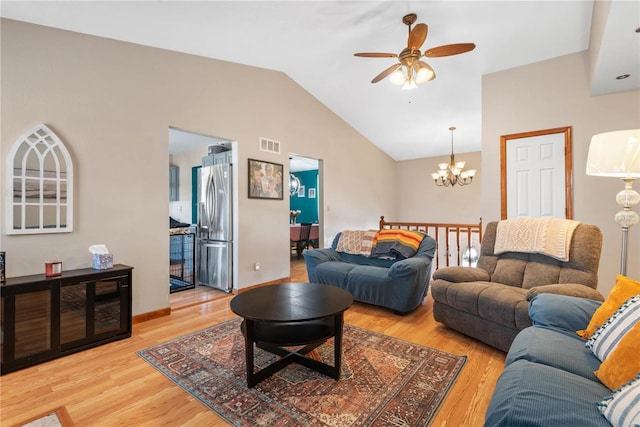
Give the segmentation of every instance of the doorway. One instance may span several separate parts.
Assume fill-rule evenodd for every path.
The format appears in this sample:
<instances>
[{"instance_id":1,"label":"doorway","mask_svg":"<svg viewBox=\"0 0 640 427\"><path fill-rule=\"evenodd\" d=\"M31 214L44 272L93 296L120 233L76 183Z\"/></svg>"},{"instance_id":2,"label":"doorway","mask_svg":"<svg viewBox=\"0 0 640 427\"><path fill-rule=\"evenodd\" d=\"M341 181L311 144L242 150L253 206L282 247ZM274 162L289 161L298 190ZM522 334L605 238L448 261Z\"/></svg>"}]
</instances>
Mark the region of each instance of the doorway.
<instances>
[{"instance_id":1,"label":"doorway","mask_svg":"<svg viewBox=\"0 0 640 427\"><path fill-rule=\"evenodd\" d=\"M321 246L322 226L322 191L321 160L292 153L289 157L290 179L289 205L290 213L290 239L292 243L291 260L297 260L302 252L310 247L316 248ZM302 223L311 223L311 229L309 238L303 242L297 241Z\"/></svg>"},{"instance_id":2,"label":"doorway","mask_svg":"<svg viewBox=\"0 0 640 427\"><path fill-rule=\"evenodd\" d=\"M192 172L201 166L211 151L210 147L224 146L232 149L231 162L235 162L236 152L235 142L221 138L178 129L170 127L168 132L170 181L169 186L170 248L169 259L170 265L169 288L171 309L176 309L223 297L229 294L210 287L198 285L197 274L198 276L196 235L197 229L197 210L194 206L197 201L194 191L197 187L197 175ZM233 260L238 258L235 252ZM234 219L234 224L238 222Z\"/></svg>"},{"instance_id":3,"label":"doorway","mask_svg":"<svg viewBox=\"0 0 640 427\"><path fill-rule=\"evenodd\" d=\"M572 202L572 182L571 127L563 127L501 136L501 219L525 216L573 218Z\"/></svg>"}]
</instances>

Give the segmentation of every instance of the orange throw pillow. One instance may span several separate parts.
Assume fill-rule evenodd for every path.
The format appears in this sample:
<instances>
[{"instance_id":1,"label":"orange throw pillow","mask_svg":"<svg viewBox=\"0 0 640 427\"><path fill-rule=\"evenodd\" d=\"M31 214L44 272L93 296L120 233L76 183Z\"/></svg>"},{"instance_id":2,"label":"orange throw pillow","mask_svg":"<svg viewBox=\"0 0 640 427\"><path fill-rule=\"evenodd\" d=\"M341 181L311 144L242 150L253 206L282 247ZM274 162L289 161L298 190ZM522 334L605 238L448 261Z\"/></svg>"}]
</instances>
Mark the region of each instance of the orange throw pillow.
<instances>
[{"instance_id":1,"label":"orange throw pillow","mask_svg":"<svg viewBox=\"0 0 640 427\"><path fill-rule=\"evenodd\" d=\"M605 323L608 318L628 299L636 295L640 294L640 282L631 279L622 275L617 275L616 282L611 292L605 301L596 311L592 317L586 329L577 331L578 335L588 340L596 330Z\"/></svg>"},{"instance_id":2,"label":"orange throw pillow","mask_svg":"<svg viewBox=\"0 0 640 427\"><path fill-rule=\"evenodd\" d=\"M599 368L595 373L598 379L611 390L615 390L633 379L640 371L640 333L640 322L638 322L626 333L614 349L602 363Z\"/></svg>"}]
</instances>

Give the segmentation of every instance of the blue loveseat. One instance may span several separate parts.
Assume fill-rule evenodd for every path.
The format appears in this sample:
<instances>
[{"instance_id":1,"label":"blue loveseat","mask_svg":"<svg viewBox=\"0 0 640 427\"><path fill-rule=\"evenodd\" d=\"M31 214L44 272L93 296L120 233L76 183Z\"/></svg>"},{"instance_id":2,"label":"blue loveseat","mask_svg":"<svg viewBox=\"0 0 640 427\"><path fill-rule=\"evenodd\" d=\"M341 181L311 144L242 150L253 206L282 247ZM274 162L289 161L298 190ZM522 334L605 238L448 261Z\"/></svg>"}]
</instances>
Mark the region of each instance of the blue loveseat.
<instances>
[{"instance_id":1,"label":"blue loveseat","mask_svg":"<svg viewBox=\"0 0 640 427\"><path fill-rule=\"evenodd\" d=\"M517 335L510 348L505 361L506 366L497 383L485 417L485 427L510 426L577 426L584 427L611 426L597 408L595 404L613 393L595 377L594 373L601 363L585 345L585 340L576 334L577 330L585 329L601 302L585 298L548 294L541 294L531 299L529 313L534 325L524 329Z\"/></svg>"},{"instance_id":2,"label":"blue loveseat","mask_svg":"<svg viewBox=\"0 0 640 427\"><path fill-rule=\"evenodd\" d=\"M425 235L416 252L413 256L402 260L385 259L345 253L336 251L341 233L337 233L331 248L307 250L303 253L310 282L332 285L346 290L352 294L354 300L368 303L388 308L399 314L404 314L413 310L421 304L427 294L431 272L431 266L436 246L435 240L429 236Z\"/></svg>"}]
</instances>

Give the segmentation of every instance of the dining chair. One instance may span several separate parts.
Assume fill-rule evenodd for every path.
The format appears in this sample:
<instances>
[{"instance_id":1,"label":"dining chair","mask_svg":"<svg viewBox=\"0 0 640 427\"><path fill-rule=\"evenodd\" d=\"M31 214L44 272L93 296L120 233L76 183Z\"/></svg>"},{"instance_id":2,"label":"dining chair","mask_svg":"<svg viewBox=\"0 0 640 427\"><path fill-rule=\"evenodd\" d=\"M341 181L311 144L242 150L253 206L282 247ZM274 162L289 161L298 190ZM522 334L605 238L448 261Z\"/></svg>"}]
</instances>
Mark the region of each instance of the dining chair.
<instances>
[{"instance_id":1,"label":"dining chair","mask_svg":"<svg viewBox=\"0 0 640 427\"><path fill-rule=\"evenodd\" d=\"M302 252L308 247L311 228L312 224L310 223L300 223L300 235L298 239L299 240L291 241L291 249L296 251L297 258L301 258Z\"/></svg>"}]
</instances>

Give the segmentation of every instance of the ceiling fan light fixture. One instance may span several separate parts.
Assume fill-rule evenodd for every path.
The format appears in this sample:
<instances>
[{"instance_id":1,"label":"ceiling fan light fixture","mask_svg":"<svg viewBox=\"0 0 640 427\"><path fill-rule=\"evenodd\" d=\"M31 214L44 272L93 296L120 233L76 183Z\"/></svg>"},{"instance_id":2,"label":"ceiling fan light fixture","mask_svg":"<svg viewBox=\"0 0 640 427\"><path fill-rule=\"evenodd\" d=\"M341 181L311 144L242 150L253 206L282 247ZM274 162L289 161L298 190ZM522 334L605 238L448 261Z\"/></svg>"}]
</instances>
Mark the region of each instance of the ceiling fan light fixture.
<instances>
[{"instance_id":1,"label":"ceiling fan light fixture","mask_svg":"<svg viewBox=\"0 0 640 427\"><path fill-rule=\"evenodd\" d=\"M471 51L476 47L474 43L460 43L445 45L429 49L424 52L420 50L427 37L428 31L428 26L422 22L411 28L418 16L412 13L404 16L402 22L408 26L409 34L406 47L399 54L378 52L362 52L353 54L358 57L375 58L397 58L398 62L384 70L372 79L371 83L376 83L388 77L394 85L399 86L405 90L414 89L420 84L433 80L436 76L434 70L425 62L420 59L424 57L439 57L455 55Z\"/></svg>"},{"instance_id":2,"label":"ceiling fan light fixture","mask_svg":"<svg viewBox=\"0 0 640 427\"><path fill-rule=\"evenodd\" d=\"M411 26L415 23L417 17L415 13L411 13L402 17L402 22L409 27L409 37L407 41L407 45L399 54L379 52L366 52L354 53L354 55L366 58L397 58L398 62L383 71L371 80L371 83L377 83L381 80L388 77L394 85L399 86L405 90L415 89L420 84L436 79L436 73L428 64L419 59L425 57L436 57L458 55L475 49L476 45L472 43L457 43L431 48L422 53L420 50L427 37L430 28L425 24L417 24L412 30Z\"/></svg>"},{"instance_id":3,"label":"ceiling fan light fixture","mask_svg":"<svg viewBox=\"0 0 640 427\"><path fill-rule=\"evenodd\" d=\"M403 84L402 89L405 90L411 90L417 87L417 86L414 79L410 78Z\"/></svg>"},{"instance_id":4,"label":"ceiling fan light fixture","mask_svg":"<svg viewBox=\"0 0 640 427\"><path fill-rule=\"evenodd\" d=\"M405 83L406 79L402 71L402 68L398 68L397 70L392 73L391 74L389 78L390 82L395 85L397 86L401 86Z\"/></svg>"},{"instance_id":5,"label":"ceiling fan light fixture","mask_svg":"<svg viewBox=\"0 0 640 427\"><path fill-rule=\"evenodd\" d=\"M422 69L417 73L416 80L418 84L421 84L427 82L431 80L434 74L431 70L427 69Z\"/></svg>"},{"instance_id":6,"label":"ceiling fan light fixture","mask_svg":"<svg viewBox=\"0 0 640 427\"><path fill-rule=\"evenodd\" d=\"M414 70L416 74L416 83L420 84L424 83L433 79L434 75L433 71L426 63L422 61L417 61L413 66Z\"/></svg>"}]
</instances>

